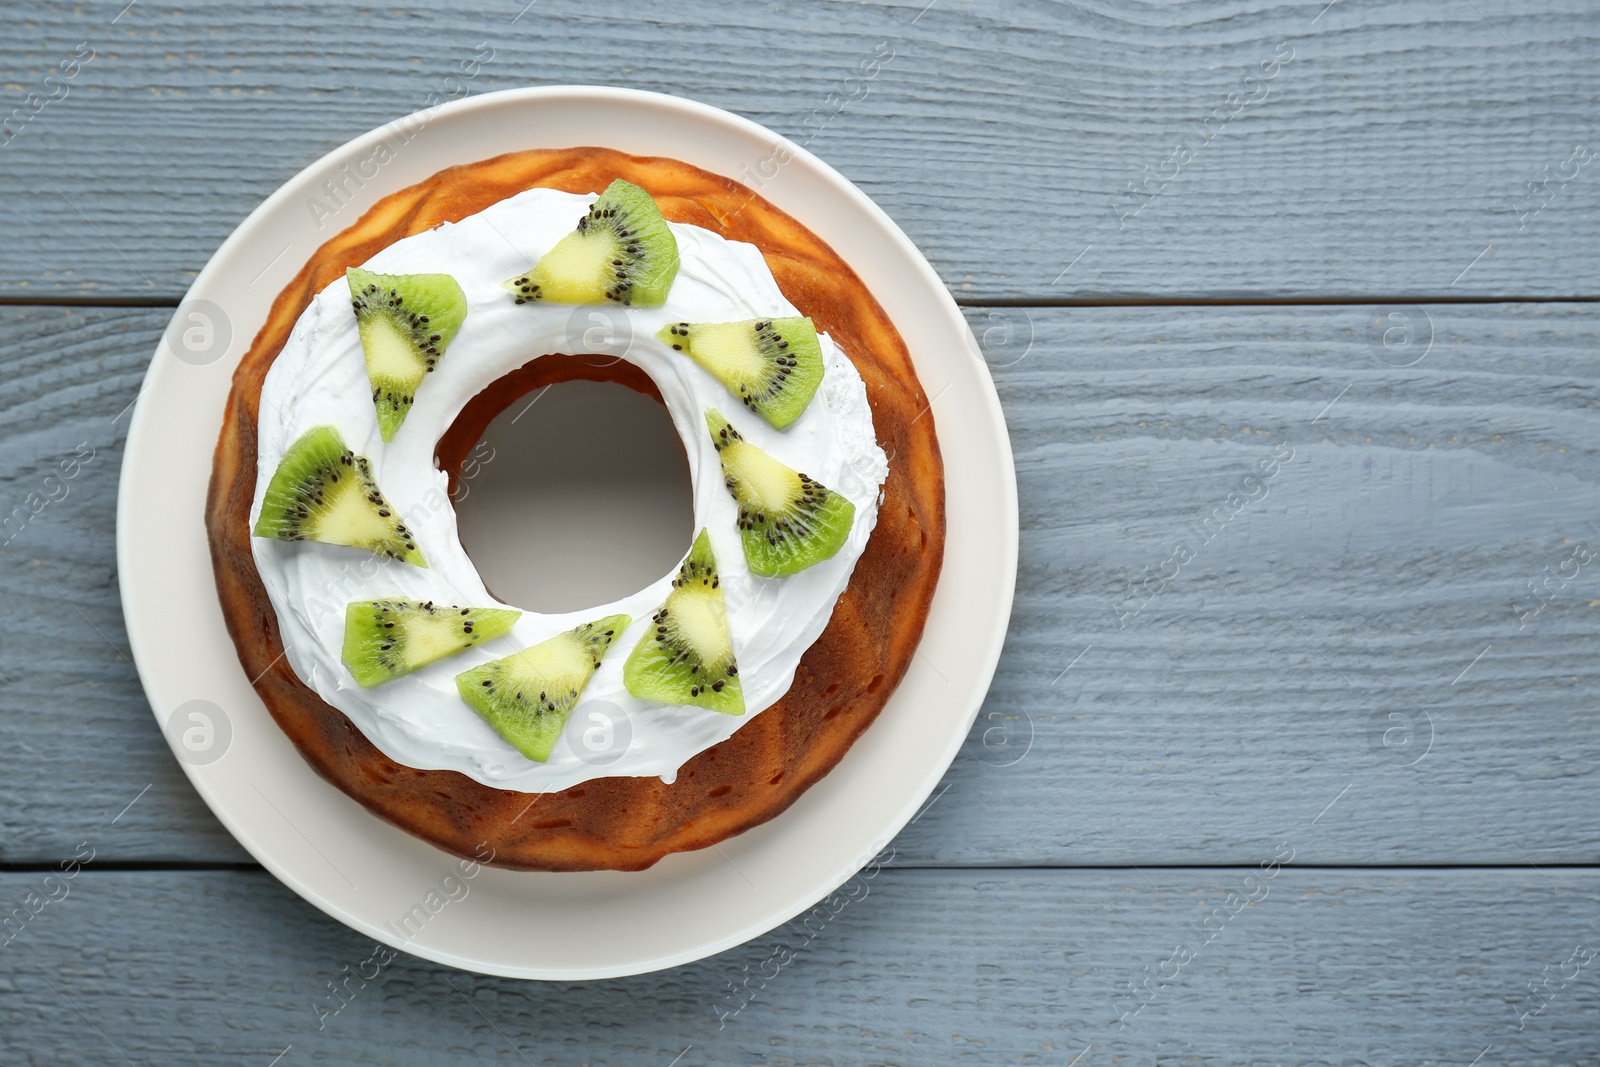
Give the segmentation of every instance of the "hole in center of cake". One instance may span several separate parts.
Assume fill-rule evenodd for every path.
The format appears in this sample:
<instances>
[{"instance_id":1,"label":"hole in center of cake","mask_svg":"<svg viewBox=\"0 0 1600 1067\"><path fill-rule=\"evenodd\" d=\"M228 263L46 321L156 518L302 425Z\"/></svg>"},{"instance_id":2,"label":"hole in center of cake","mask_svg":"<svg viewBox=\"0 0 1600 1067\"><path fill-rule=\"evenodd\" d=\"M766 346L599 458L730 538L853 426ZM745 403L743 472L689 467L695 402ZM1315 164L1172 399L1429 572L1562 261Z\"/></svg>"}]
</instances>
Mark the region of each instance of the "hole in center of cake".
<instances>
[{"instance_id":1,"label":"hole in center of cake","mask_svg":"<svg viewBox=\"0 0 1600 1067\"><path fill-rule=\"evenodd\" d=\"M496 384L484 393L502 404L507 396L516 396L484 424L490 412L470 405L441 444L441 466L451 473L461 542L492 593L507 604L546 613L577 611L609 603L645 587L679 565L693 537L693 495L687 456L662 402L636 384L602 380L556 380L522 392ZM554 374L523 375L519 387ZM531 366L574 357L546 357ZM471 445L471 431L481 426L482 432Z\"/></svg>"}]
</instances>

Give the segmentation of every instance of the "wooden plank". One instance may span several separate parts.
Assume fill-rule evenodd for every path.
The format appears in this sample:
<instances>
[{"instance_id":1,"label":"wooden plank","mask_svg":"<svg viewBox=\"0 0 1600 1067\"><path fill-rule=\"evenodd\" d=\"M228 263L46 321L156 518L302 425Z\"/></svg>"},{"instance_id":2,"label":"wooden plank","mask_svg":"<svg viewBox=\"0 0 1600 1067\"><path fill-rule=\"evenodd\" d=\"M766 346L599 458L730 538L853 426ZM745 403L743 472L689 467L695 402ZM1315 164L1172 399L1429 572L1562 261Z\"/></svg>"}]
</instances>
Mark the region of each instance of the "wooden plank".
<instances>
[{"instance_id":1,"label":"wooden plank","mask_svg":"<svg viewBox=\"0 0 1600 1067\"><path fill-rule=\"evenodd\" d=\"M390 961L374 944L314 910L261 872L80 872L0 952L0 1047L8 1062L65 1064L118 1062L180 1064L250 1063L433 1064L487 1057L530 1063L729 1065L770 1064L1015 1064L1214 1063L1279 1065L1420 1064L1464 1066L1489 1048L1481 1063L1541 1065L1592 1063L1600 1025L1594 871L1346 871L1279 869L1270 879L1254 866L1206 871L886 871L849 883L835 906L715 958L650 976L584 984L530 983L475 976L400 955ZM40 872L0 875L0 900L9 906L45 889ZM341 998L329 990L350 975Z\"/></svg>"},{"instance_id":2,"label":"wooden plank","mask_svg":"<svg viewBox=\"0 0 1600 1067\"><path fill-rule=\"evenodd\" d=\"M41 106L13 128L0 171L0 297L175 300L231 228L290 175L348 139L444 96L536 84L616 84L692 97L735 111L807 144L858 183L903 226L962 299L1093 300L1127 297L1595 296L1600 218L1594 195L1595 22L1586 0L1375 3L1132 5L1021 0L1000 11L972 0L746 6L730 0L636 6L626 19L595 19L578 0L476 5L449 2L382 11L344 1L237 6L224 21L206 10L150 4L53 5L0 43L4 108ZM494 55L470 80L459 75L481 44ZM875 77L861 81L862 64L888 51Z\"/></svg>"},{"instance_id":3,"label":"wooden plank","mask_svg":"<svg viewBox=\"0 0 1600 1067\"><path fill-rule=\"evenodd\" d=\"M994 690L939 799L898 841L898 863L957 865L1098 865L1245 862L1275 842L1271 816L1304 821L1331 804L1301 847L1306 863L1595 863L1600 724L1595 720L1597 569L1573 560L1579 545L1600 546L1595 367L1600 331L1585 305L1432 306L1414 311L1415 346L1398 348L1397 324L1366 308L973 309L1009 418L1023 501L1021 575L1010 637ZM126 662L114 580L113 520L120 420L167 313L156 310L6 308L0 314L10 342L0 354L0 482L8 509L81 440L101 450L70 491L0 552L0 575L20 616L0 643L0 749L27 754L0 777L0 860L58 859L95 834L109 857L134 860L238 861L244 857L196 800L164 746ZM1259 484L1244 477L1280 445L1295 452ZM1553 575L1543 608L1525 584ZM106 825L147 785L153 786L107 835ZM1180 540L1195 554L1188 563L1168 564Z\"/></svg>"},{"instance_id":4,"label":"wooden plank","mask_svg":"<svg viewBox=\"0 0 1600 1067\"><path fill-rule=\"evenodd\" d=\"M170 312L161 310L77 310L57 308L5 308L0 315L9 331L0 374L0 524L0 577L15 612L0 642L0 737L9 758L0 816L0 861L71 855L78 843L106 828L137 796L138 804L117 822L114 853L125 858L249 860L196 795L157 729L132 665L117 591L115 545L117 484L132 402ZM72 478L65 478L61 463L89 453ZM29 510L30 496L45 504L35 516ZM27 522L17 528L18 506Z\"/></svg>"},{"instance_id":5,"label":"wooden plank","mask_svg":"<svg viewBox=\"0 0 1600 1067\"><path fill-rule=\"evenodd\" d=\"M1016 454L1023 525L1017 599L1001 669L942 812L907 831L906 851L946 862L1155 862L1175 856L1235 858L1267 809L1319 809L1350 788L1323 823L1327 862L1594 860L1600 840L1587 813L1600 801L1600 731L1595 720L1598 572L1572 558L1581 546L1600 547L1600 438L1594 352L1600 333L1584 308L1522 305L1412 308L1409 348L1391 308L978 310L970 317L989 347ZM1294 452L1270 478L1248 478L1283 448Z\"/></svg>"}]
</instances>

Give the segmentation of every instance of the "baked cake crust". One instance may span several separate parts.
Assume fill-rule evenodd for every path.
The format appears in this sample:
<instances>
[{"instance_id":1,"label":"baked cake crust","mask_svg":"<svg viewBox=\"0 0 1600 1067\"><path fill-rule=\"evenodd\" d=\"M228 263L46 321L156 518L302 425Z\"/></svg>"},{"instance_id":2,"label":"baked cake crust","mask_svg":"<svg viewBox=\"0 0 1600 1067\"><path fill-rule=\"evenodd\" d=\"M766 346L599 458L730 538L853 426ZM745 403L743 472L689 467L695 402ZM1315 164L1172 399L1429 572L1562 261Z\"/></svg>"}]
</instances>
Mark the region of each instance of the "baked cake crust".
<instances>
[{"instance_id":1,"label":"baked cake crust","mask_svg":"<svg viewBox=\"0 0 1600 1067\"><path fill-rule=\"evenodd\" d=\"M528 870L644 870L669 853L704 848L776 816L833 767L886 704L916 651L941 567L944 547L944 473L928 403L897 330L854 272L820 239L744 185L670 158L631 156L601 147L524 151L449 169L382 200L352 226L325 243L280 294L234 376L210 481L206 522L221 606L242 665L278 724L316 771L373 813L448 852L480 860L492 848L493 865ZM249 520L257 478L257 419L263 378L315 294L398 239L466 217L536 185L576 193L597 193L619 177L650 191L668 221L692 224L759 248L786 298L838 342L864 379L878 439L890 461L876 527L824 632L802 658L789 692L726 740L688 760L670 786L653 777L602 777L557 793L531 794L487 787L458 772L409 768L386 757L344 716L298 679L285 658L273 607L254 565ZM468 452L498 412L531 389L576 378L614 381L659 397L651 381L625 361L609 365L558 355L541 357L496 383L469 404L437 446L437 461L454 481Z\"/></svg>"}]
</instances>

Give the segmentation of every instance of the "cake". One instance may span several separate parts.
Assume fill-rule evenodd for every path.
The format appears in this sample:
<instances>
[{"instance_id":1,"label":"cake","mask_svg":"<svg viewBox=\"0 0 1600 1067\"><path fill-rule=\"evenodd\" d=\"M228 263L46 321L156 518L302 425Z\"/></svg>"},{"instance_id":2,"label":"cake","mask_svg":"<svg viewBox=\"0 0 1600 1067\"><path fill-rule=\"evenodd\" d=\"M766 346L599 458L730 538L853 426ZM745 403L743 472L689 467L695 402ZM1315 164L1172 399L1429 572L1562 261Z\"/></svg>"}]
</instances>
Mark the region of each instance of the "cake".
<instances>
[{"instance_id":1,"label":"cake","mask_svg":"<svg viewBox=\"0 0 1600 1067\"><path fill-rule=\"evenodd\" d=\"M215 459L206 518L221 606L243 667L280 727L319 774L377 815L451 853L519 870L643 870L672 852L700 849L775 817L836 764L885 704L914 656L943 559L943 475L932 419L903 341L861 280L824 242L745 186L678 161L581 148L527 151L450 169L388 197L318 250L281 294L235 374ZM616 603L561 617L518 610L491 597L456 538L450 498L472 449L494 417L537 388L575 379L617 382L666 403L694 469L697 535L676 572ZM615 744L598 758L577 740L588 714ZM586 245L608 233L620 257L600 266ZM597 309L614 328L600 336L572 327Z\"/></svg>"}]
</instances>

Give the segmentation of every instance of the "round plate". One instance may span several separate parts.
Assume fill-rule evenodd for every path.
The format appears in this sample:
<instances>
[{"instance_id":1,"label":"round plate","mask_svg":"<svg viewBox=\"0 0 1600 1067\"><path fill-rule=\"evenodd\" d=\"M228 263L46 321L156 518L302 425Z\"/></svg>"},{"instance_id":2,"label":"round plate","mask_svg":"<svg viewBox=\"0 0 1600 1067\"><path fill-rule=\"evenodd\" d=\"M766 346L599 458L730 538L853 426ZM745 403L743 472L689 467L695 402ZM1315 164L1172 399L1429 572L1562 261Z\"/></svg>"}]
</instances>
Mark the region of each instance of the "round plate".
<instances>
[{"instance_id":1,"label":"round plate","mask_svg":"<svg viewBox=\"0 0 1600 1067\"><path fill-rule=\"evenodd\" d=\"M156 353L131 423L119 495L118 565L128 632L148 701L197 791L240 843L276 877L320 909L372 938L429 960L500 976L565 980L624 976L693 961L752 939L812 907L872 859L904 826L940 780L968 734L997 664L1013 598L1018 538L1015 474L999 401L973 336L937 275L898 227L850 182L802 148L751 122L708 106L665 95L600 87L546 87L485 94L373 131L332 152L289 181L246 219L198 276ZM596 130L608 146L631 154L670 156L749 183L837 249L886 309L909 347L938 428L947 487L947 545L942 575L917 657L886 708L835 769L778 818L709 849L670 856L646 872L524 873L468 866L375 817L316 775L278 728L241 668L221 615L202 518L211 464L233 371L279 292L317 248L383 196L421 181L443 167L528 148L594 144ZM780 145L793 157L762 182Z\"/></svg>"}]
</instances>

